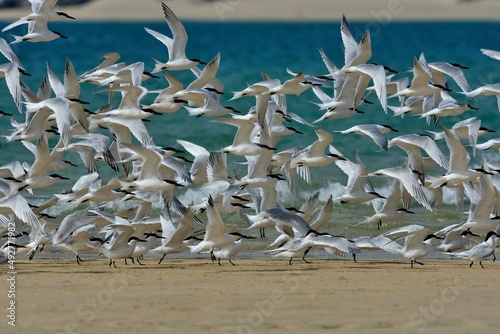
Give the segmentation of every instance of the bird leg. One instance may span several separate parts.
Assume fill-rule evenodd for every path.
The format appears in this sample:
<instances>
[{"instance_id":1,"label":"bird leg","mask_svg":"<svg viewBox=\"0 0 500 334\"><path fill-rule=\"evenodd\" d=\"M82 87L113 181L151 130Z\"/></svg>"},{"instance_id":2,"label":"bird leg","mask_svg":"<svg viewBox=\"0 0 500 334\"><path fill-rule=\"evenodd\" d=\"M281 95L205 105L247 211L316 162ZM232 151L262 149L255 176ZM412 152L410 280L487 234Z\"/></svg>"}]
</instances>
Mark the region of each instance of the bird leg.
<instances>
[{"instance_id":1,"label":"bird leg","mask_svg":"<svg viewBox=\"0 0 500 334\"><path fill-rule=\"evenodd\" d=\"M414 260L413 261L413 262L419 264L420 265L424 265L424 263Z\"/></svg>"},{"instance_id":2,"label":"bird leg","mask_svg":"<svg viewBox=\"0 0 500 334\"><path fill-rule=\"evenodd\" d=\"M213 253L213 248L210 252L212 262L215 262L216 260L216 258L214 254Z\"/></svg>"},{"instance_id":3,"label":"bird leg","mask_svg":"<svg viewBox=\"0 0 500 334\"><path fill-rule=\"evenodd\" d=\"M220 260L220 258L218 258L217 262L219 266L221 265Z\"/></svg>"},{"instance_id":4,"label":"bird leg","mask_svg":"<svg viewBox=\"0 0 500 334\"><path fill-rule=\"evenodd\" d=\"M236 266L236 264L235 264L230 260L232 259L228 259L229 262L234 266Z\"/></svg>"},{"instance_id":5,"label":"bird leg","mask_svg":"<svg viewBox=\"0 0 500 334\"><path fill-rule=\"evenodd\" d=\"M78 254L76 255L77 263L78 264L80 265L81 263L79 262L84 262L79 256Z\"/></svg>"},{"instance_id":6,"label":"bird leg","mask_svg":"<svg viewBox=\"0 0 500 334\"><path fill-rule=\"evenodd\" d=\"M481 262L482 261L479 261L481 268L485 268L484 267Z\"/></svg>"},{"instance_id":7,"label":"bird leg","mask_svg":"<svg viewBox=\"0 0 500 334\"><path fill-rule=\"evenodd\" d=\"M289 259L289 265L292 265L292 261L293 257Z\"/></svg>"},{"instance_id":8,"label":"bird leg","mask_svg":"<svg viewBox=\"0 0 500 334\"><path fill-rule=\"evenodd\" d=\"M306 263L311 263L309 262L305 259L305 257L309 252L312 248L313 247L308 247L305 251L303 255L302 260Z\"/></svg>"},{"instance_id":9,"label":"bird leg","mask_svg":"<svg viewBox=\"0 0 500 334\"><path fill-rule=\"evenodd\" d=\"M470 265L470 269L471 267L472 269L473 261L471 261Z\"/></svg>"},{"instance_id":10,"label":"bird leg","mask_svg":"<svg viewBox=\"0 0 500 334\"><path fill-rule=\"evenodd\" d=\"M139 258L136 259L136 261L141 265L145 265L143 264L139 261Z\"/></svg>"},{"instance_id":11,"label":"bird leg","mask_svg":"<svg viewBox=\"0 0 500 334\"><path fill-rule=\"evenodd\" d=\"M353 259L355 263L357 263L356 256L356 254L354 253L352 253Z\"/></svg>"},{"instance_id":12,"label":"bird leg","mask_svg":"<svg viewBox=\"0 0 500 334\"><path fill-rule=\"evenodd\" d=\"M159 261L158 264L162 264L161 263L165 257L166 255L165 253Z\"/></svg>"}]
</instances>

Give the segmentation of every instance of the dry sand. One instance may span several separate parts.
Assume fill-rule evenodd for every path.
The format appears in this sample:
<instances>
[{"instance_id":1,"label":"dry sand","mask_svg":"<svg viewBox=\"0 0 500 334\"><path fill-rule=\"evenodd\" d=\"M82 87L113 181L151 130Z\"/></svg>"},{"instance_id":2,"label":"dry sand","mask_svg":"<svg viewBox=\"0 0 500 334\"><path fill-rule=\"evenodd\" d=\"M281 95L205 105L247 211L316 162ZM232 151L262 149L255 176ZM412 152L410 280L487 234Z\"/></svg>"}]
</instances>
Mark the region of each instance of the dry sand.
<instances>
[{"instance_id":1,"label":"dry sand","mask_svg":"<svg viewBox=\"0 0 500 334\"><path fill-rule=\"evenodd\" d=\"M496 0L226 0L214 1L192 0L165 0L180 19L191 20L209 20L213 21L236 20L279 20L302 21L312 20L339 21L343 13L351 20L375 21L385 23L394 20L496 20L500 19L500 1ZM160 0L95 0L82 6L65 7L61 9L81 20L163 20ZM9 10L4 9L0 11L0 19L8 20L15 19L27 14L28 8Z\"/></svg>"},{"instance_id":2,"label":"dry sand","mask_svg":"<svg viewBox=\"0 0 500 334\"><path fill-rule=\"evenodd\" d=\"M71 259L49 259L37 258L31 262L18 258L15 279L16 333L263 333L302 333L306 332L345 333L480 333L498 331L498 305L500 298L498 283L500 266L485 260L485 270L475 265L471 270L465 260L425 261L425 265L411 268L406 260L360 260L358 264L350 260L314 260L310 265L297 261L290 267L286 260L264 259L235 259L236 267L224 263L221 267L205 259L167 259L159 266L153 258L144 259L145 266L118 264L118 269L110 268L106 259L89 259L79 266ZM499 20L500 1L459 2L452 0L427 1L389 0L252 0L209 3L199 1L176 0L167 2L182 20L338 20L344 12L350 20L363 20L385 22L389 20L434 19ZM63 8L67 12L81 20L163 20L159 0L96 0L86 6ZM7 323L9 283L6 279L6 267L2 267L0 307L3 311L0 333L12 332ZM0 12L0 19L14 19L27 14L26 9Z\"/></svg>"},{"instance_id":3,"label":"dry sand","mask_svg":"<svg viewBox=\"0 0 500 334\"><path fill-rule=\"evenodd\" d=\"M161 265L157 265L157 258L145 258L143 266L119 263L117 269L109 268L107 259L88 258L82 265L77 265L74 259L53 259L35 258L32 262L22 259L17 260L16 291L16 333L282 333L423 333L475 333L498 332L498 304L500 293L498 288L499 264L484 260L484 270L478 264L471 268L465 260L427 260L424 266L410 267L407 261L394 259L386 260L372 260L360 259L358 263L345 259L314 260L308 265L299 260L290 266L285 259L233 259L237 266L233 266L226 262L219 266L208 259L165 259ZM2 321L0 332L7 333L7 284L3 273L1 286Z\"/></svg>"}]
</instances>

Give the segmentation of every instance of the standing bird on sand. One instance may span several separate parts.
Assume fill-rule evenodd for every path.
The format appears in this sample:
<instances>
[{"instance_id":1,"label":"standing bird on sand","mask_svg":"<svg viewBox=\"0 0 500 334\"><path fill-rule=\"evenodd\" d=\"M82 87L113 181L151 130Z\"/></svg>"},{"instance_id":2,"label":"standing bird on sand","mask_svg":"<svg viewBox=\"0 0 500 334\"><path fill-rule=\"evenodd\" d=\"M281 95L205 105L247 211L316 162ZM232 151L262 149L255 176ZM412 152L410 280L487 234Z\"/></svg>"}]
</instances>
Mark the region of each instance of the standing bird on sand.
<instances>
[{"instance_id":1,"label":"standing bird on sand","mask_svg":"<svg viewBox=\"0 0 500 334\"><path fill-rule=\"evenodd\" d=\"M497 260L494 254L496 249L498 239L500 235L494 231L490 231L487 235L484 242L478 244L466 251L461 252L457 253L452 253L455 257L471 260L470 266L471 268L475 260L479 260L480 267L484 268L481 261L487 257L493 255L493 261Z\"/></svg>"},{"instance_id":2,"label":"standing bird on sand","mask_svg":"<svg viewBox=\"0 0 500 334\"><path fill-rule=\"evenodd\" d=\"M428 229L420 225L409 225L404 227L395 229L384 233L380 236L383 241L379 244L380 248L391 253L396 254L408 259L411 259L411 267L413 267L414 262L423 266L423 262L416 261L428 255L433 250L434 246L433 244L435 239L444 239L433 234ZM402 246L395 241L405 237L405 241ZM393 237L397 237L388 243L384 237ZM371 242L376 242L376 237Z\"/></svg>"}]
</instances>

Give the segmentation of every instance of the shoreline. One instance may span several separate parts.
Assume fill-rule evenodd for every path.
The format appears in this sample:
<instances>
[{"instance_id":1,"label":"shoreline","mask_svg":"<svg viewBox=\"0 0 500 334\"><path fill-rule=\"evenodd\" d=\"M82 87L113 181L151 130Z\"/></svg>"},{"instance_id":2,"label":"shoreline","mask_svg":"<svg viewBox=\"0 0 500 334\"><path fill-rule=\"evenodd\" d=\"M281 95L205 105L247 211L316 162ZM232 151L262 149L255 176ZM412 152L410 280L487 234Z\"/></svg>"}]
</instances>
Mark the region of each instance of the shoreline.
<instances>
[{"instance_id":1,"label":"shoreline","mask_svg":"<svg viewBox=\"0 0 500 334\"><path fill-rule=\"evenodd\" d=\"M224 261L220 267L207 259L178 259L166 258L161 265L156 265L156 259L145 258L143 266L119 263L117 268L109 268L107 259L102 258L77 265L73 259L35 259L30 262L24 259L16 260L16 326L18 330L29 331L36 327L43 328L45 332L64 333L100 332L111 333L161 332L248 333L330 332L341 333L418 333L428 330L435 332L469 331L486 332L497 328L496 307L500 292L495 288L500 268L496 263L485 261L485 269L481 269L478 264L469 269L467 261L425 261L425 265L412 268L404 260L382 260L359 262L333 259L325 260L316 259L307 264L298 261L292 265L280 259L237 259L235 267ZM6 291L8 281L4 279L2 289ZM0 328L8 328L5 320Z\"/></svg>"},{"instance_id":2,"label":"shoreline","mask_svg":"<svg viewBox=\"0 0 500 334\"><path fill-rule=\"evenodd\" d=\"M393 21L500 21L500 2L491 0L466 1L450 0L423 0L419 1L407 0L372 0L368 2L361 0L346 1L341 0L223 0L214 2L197 0L171 0L165 2L181 20L190 21L234 21L333 22L340 21L343 13L351 21L373 21L382 24L387 24ZM164 21L160 0L94 0L84 5L58 7L58 10L63 11L82 21ZM0 20L15 20L29 13L30 8L0 9Z\"/></svg>"}]
</instances>

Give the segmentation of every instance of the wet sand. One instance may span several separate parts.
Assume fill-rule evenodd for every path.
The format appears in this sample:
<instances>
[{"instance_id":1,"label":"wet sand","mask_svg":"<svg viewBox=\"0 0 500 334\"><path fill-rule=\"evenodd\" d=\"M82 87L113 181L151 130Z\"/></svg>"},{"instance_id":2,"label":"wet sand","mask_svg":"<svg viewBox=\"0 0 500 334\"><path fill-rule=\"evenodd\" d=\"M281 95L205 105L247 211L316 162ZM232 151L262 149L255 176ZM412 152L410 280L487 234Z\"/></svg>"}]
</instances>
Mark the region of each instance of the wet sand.
<instances>
[{"instance_id":1,"label":"wet sand","mask_svg":"<svg viewBox=\"0 0 500 334\"><path fill-rule=\"evenodd\" d=\"M182 20L204 20L213 21L236 20L297 21L339 21L344 13L350 21L358 20L379 22L385 25L391 21L412 20L500 20L500 2L492 0L393 0L277 0L227 0L213 1L191 0L166 0L165 2L176 14ZM163 20L160 0L94 0L84 5L60 7L64 11L80 20L107 20L138 21ZM0 18L5 20L16 19L29 13L29 7L19 9L0 9Z\"/></svg>"},{"instance_id":2,"label":"wet sand","mask_svg":"<svg viewBox=\"0 0 500 334\"><path fill-rule=\"evenodd\" d=\"M297 333L301 332L370 333L415 333L430 332L479 333L497 329L500 265L484 260L484 269L475 264L472 269L466 260L427 260L423 266L410 267L408 261L396 259L380 260L361 259L356 263L349 259L312 259L309 265L297 259L290 267L286 259L233 259L234 267L224 260L221 267L207 259L166 258L162 264L157 264L158 258L147 258L143 260L144 265L132 264L125 266L122 261L117 261L118 268L109 268L107 259L87 256L81 265L77 265L75 259L37 258L30 262L20 258L16 263L16 332L59 333L159 333ZM1 283L3 319L0 329L5 334L8 302L5 297L9 287L4 277Z\"/></svg>"}]
</instances>

